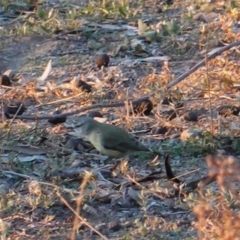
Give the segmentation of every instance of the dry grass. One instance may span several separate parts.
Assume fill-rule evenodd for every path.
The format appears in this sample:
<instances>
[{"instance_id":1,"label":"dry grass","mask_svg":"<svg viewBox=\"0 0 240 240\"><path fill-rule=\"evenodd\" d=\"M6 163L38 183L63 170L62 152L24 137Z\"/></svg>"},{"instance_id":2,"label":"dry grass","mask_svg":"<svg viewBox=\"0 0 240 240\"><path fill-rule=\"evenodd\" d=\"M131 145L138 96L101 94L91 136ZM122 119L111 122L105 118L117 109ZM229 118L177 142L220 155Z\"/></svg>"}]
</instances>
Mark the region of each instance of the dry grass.
<instances>
[{"instance_id":1,"label":"dry grass","mask_svg":"<svg viewBox=\"0 0 240 240\"><path fill-rule=\"evenodd\" d=\"M213 160L210 156L207 160L209 169L209 175L216 174L217 172L217 182L218 186L217 190L213 193L205 195L193 209L198 219L196 226L199 232L199 238L202 239L224 239L222 240L238 239L240 235L239 228L239 221L238 223L240 217L239 212L239 177L239 166L232 157L225 158L219 157Z\"/></svg>"},{"instance_id":2,"label":"dry grass","mask_svg":"<svg viewBox=\"0 0 240 240\"><path fill-rule=\"evenodd\" d=\"M0 180L0 225L1 239L136 239L239 239L239 137L239 116L218 117L218 106L227 105L239 105L239 46L223 53L200 68L174 87L166 90L167 84L204 58L212 50L240 39L239 21L240 9L238 1L176 1L171 5L164 4L163 1L104 1L70 1L57 5L41 4L33 11L29 11L27 1L2 1L2 8L6 11L0 20L3 28L0 34L0 70L14 69L15 74L12 78L12 87L1 86L1 99L2 105L12 101L22 101L27 107L26 115L38 116L54 112L57 108L65 112L98 103L109 104L141 97L150 93L154 106L153 114L149 116L130 115L131 107L107 108L97 109L112 123L123 127L137 136L140 141L154 150L171 154L171 166L175 175L189 183L206 175L216 175L216 183L212 184L192 193L176 195L176 184L167 180L162 157L156 158L152 155L131 155L129 161L123 160L117 163L103 158L86 143L78 142L78 151L70 150L68 144L69 130L65 125L51 126L47 121L7 119L2 115L0 134L1 143ZM111 54L111 66L98 71L93 61L93 56L100 50ZM185 129L197 129L202 133L186 142L179 141L179 137ZM52 71L42 86L37 79L45 69L49 59L53 59ZM92 93L85 93L74 85L74 81L79 78L87 82L93 87ZM191 110L200 111L198 122L184 120L184 114ZM144 30L139 37L134 31L117 28L126 24L132 27L136 26L137 21ZM170 60L151 60L139 61L146 57L168 56ZM166 97L171 98L173 105L164 105L160 102ZM168 131L164 134L160 134L154 130L164 125ZM184 103L180 110L175 107L178 102ZM178 117L168 120L174 112ZM72 122L73 116L68 116L68 122ZM207 153L218 157L206 157ZM184 193L184 187L180 193Z\"/></svg>"}]
</instances>

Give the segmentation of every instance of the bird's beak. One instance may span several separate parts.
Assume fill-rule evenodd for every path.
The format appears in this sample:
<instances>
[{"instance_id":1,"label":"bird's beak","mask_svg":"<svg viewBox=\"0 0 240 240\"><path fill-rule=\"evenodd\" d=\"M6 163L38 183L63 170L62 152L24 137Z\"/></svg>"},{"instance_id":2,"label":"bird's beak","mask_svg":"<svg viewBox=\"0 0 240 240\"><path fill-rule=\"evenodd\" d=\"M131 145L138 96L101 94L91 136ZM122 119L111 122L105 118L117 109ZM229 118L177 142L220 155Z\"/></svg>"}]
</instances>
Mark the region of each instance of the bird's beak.
<instances>
[{"instance_id":1,"label":"bird's beak","mask_svg":"<svg viewBox=\"0 0 240 240\"><path fill-rule=\"evenodd\" d=\"M76 126L73 128L76 133L81 134L83 131L81 127L82 126Z\"/></svg>"}]
</instances>

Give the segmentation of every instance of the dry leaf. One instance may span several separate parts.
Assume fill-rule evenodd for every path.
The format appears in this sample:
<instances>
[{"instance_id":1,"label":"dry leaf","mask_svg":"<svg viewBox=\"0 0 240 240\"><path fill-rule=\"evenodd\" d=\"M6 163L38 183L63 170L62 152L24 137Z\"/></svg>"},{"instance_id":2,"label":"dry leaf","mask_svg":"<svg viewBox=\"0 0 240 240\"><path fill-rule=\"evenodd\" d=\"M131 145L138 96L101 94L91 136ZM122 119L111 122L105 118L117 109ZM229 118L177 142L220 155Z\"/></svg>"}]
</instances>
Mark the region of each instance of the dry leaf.
<instances>
[{"instance_id":1,"label":"dry leaf","mask_svg":"<svg viewBox=\"0 0 240 240\"><path fill-rule=\"evenodd\" d=\"M52 59L50 59L44 72L41 77L40 77L36 80L38 80L38 85L40 86L44 85L45 81L49 75L52 69Z\"/></svg>"}]
</instances>

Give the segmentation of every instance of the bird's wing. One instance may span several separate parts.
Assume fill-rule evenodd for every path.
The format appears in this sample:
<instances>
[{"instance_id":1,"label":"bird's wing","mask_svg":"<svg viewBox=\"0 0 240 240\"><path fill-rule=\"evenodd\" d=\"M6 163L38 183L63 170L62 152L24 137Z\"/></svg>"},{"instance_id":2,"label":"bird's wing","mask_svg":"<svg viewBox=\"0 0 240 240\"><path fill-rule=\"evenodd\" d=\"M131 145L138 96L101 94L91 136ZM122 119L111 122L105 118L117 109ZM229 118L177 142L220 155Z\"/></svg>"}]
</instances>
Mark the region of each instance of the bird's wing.
<instances>
[{"instance_id":1,"label":"bird's wing","mask_svg":"<svg viewBox=\"0 0 240 240\"><path fill-rule=\"evenodd\" d=\"M104 148L111 150L117 150L115 151L125 152L126 150L126 146L125 146L123 141L119 138L115 138L117 137L113 135L104 135L103 137L103 141L102 141Z\"/></svg>"},{"instance_id":2,"label":"bird's wing","mask_svg":"<svg viewBox=\"0 0 240 240\"><path fill-rule=\"evenodd\" d=\"M104 143L104 148L118 151L122 152L126 152L126 150L133 151L148 151L148 149L137 141L133 136L127 138L122 138L115 135L107 134L108 135L104 135L104 138L102 142Z\"/></svg>"}]
</instances>

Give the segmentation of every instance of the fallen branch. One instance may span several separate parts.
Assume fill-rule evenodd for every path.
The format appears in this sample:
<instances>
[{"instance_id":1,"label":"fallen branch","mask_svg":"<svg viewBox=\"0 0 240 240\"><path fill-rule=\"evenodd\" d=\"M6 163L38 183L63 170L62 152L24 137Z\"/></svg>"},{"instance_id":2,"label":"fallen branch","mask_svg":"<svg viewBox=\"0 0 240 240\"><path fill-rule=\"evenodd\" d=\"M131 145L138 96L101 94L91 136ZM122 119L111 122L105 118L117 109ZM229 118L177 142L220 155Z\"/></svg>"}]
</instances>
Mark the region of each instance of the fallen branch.
<instances>
[{"instance_id":1,"label":"fallen branch","mask_svg":"<svg viewBox=\"0 0 240 240\"><path fill-rule=\"evenodd\" d=\"M89 106L80 108L73 111L68 112L60 114L56 114L40 115L31 116L33 115L27 115L15 116L15 119L20 119L37 120L42 120L46 119L49 120L53 119L57 117L59 118L61 117L65 117L73 115L89 110L99 108L105 108L118 107L125 106L125 101L121 101L121 102L109 104L96 104ZM141 98L129 101L127 102L132 102L132 104L134 104L145 100L149 98L152 95L148 95Z\"/></svg>"},{"instance_id":2,"label":"fallen branch","mask_svg":"<svg viewBox=\"0 0 240 240\"><path fill-rule=\"evenodd\" d=\"M235 46L240 45L240 41L236 41L228 45L221 48L208 56L186 72L178 77L178 78L171 82L167 85L167 89L168 89L174 86L183 80L198 69L199 68L205 65L207 62L226 51Z\"/></svg>"}]
</instances>

